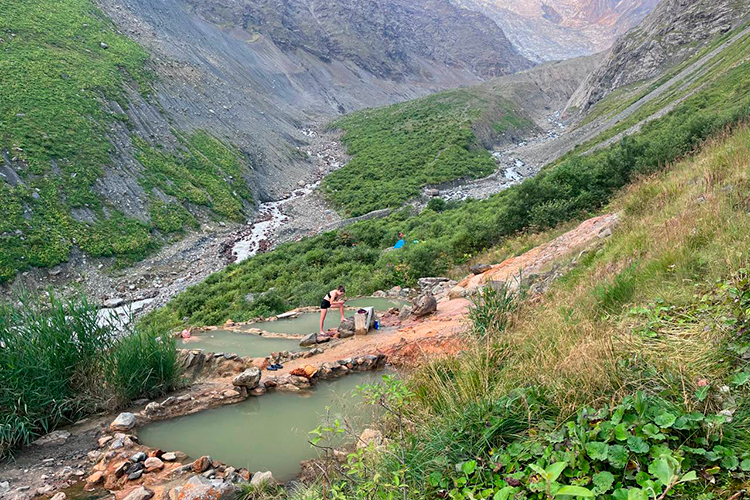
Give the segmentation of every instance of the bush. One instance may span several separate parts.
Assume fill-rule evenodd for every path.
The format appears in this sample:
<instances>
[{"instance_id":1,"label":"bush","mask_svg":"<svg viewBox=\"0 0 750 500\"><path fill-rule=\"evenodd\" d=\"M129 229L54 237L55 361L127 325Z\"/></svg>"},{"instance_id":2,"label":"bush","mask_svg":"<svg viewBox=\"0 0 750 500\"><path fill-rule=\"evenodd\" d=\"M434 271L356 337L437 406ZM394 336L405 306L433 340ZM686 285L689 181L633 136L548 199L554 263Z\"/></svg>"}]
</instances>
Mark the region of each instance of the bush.
<instances>
[{"instance_id":1,"label":"bush","mask_svg":"<svg viewBox=\"0 0 750 500\"><path fill-rule=\"evenodd\" d=\"M160 394L174 387L178 376L174 343L168 339L134 331L121 339L115 328L97 320L97 307L82 298L65 301L52 297L47 300L24 297L16 304L0 304L0 433L0 457L8 454L14 447L27 444L40 434L49 432L60 424L74 421L87 414L102 408L111 409L134 398Z\"/></svg>"}]
</instances>

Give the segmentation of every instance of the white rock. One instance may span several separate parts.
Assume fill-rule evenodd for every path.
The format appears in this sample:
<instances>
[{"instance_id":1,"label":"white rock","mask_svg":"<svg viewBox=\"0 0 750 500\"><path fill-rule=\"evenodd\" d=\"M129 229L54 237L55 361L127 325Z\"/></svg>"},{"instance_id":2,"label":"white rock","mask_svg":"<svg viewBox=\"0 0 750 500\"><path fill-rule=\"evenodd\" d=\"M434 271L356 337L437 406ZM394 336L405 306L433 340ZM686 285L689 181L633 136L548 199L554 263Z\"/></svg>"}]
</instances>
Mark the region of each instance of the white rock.
<instances>
[{"instance_id":1,"label":"white rock","mask_svg":"<svg viewBox=\"0 0 750 500\"><path fill-rule=\"evenodd\" d=\"M50 500L66 500L67 497L65 493L63 492L59 492L50 498L52 499Z\"/></svg>"},{"instance_id":2,"label":"white rock","mask_svg":"<svg viewBox=\"0 0 750 500\"><path fill-rule=\"evenodd\" d=\"M133 413L123 412L110 424L110 429L114 431L126 431L131 429L135 426L136 422L136 417Z\"/></svg>"},{"instance_id":3,"label":"white rock","mask_svg":"<svg viewBox=\"0 0 750 500\"><path fill-rule=\"evenodd\" d=\"M265 485L271 485L275 482L272 474L269 470L264 472L257 472L252 476L251 483L252 486L257 488L261 487Z\"/></svg>"}]
</instances>

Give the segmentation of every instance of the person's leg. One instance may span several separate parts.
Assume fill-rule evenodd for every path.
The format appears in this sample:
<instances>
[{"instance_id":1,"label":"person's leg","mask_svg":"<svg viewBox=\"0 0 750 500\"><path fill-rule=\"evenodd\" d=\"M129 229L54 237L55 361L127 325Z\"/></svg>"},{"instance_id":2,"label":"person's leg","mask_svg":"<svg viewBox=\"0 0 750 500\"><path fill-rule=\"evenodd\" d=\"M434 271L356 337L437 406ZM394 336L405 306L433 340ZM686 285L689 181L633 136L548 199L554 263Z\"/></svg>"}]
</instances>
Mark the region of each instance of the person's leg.
<instances>
[{"instance_id":1,"label":"person's leg","mask_svg":"<svg viewBox=\"0 0 750 500\"><path fill-rule=\"evenodd\" d=\"M324 323L327 313L327 309L323 308L321 309L320 326L320 334L324 334Z\"/></svg>"},{"instance_id":2,"label":"person's leg","mask_svg":"<svg viewBox=\"0 0 750 500\"><path fill-rule=\"evenodd\" d=\"M338 306L341 317L341 321L343 321L346 319L344 313L344 304L342 303Z\"/></svg>"}]
</instances>

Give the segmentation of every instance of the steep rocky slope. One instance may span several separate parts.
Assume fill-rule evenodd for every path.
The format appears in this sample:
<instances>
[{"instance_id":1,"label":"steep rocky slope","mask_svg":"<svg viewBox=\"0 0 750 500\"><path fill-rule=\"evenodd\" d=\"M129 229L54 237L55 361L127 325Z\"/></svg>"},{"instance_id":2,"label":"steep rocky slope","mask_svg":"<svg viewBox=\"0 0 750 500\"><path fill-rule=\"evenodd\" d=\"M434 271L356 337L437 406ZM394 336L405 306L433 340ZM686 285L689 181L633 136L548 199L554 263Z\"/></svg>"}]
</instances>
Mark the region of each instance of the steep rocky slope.
<instances>
[{"instance_id":1,"label":"steep rocky slope","mask_svg":"<svg viewBox=\"0 0 750 500\"><path fill-rule=\"evenodd\" d=\"M750 3L746 0L663 0L649 16L637 27L629 32L615 44L602 64L584 83L571 99L570 106L585 111L616 89L657 76L694 54L708 42L747 19L750 11Z\"/></svg>"},{"instance_id":2,"label":"steep rocky slope","mask_svg":"<svg viewBox=\"0 0 750 500\"><path fill-rule=\"evenodd\" d=\"M568 58L595 53L609 48L617 37L637 24L658 4L659 0L525 0L510 2L495 0L452 0L458 5L483 13L496 21L513 43L524 56L535 61L544 61Z\"/></svg>"}]
</instances>

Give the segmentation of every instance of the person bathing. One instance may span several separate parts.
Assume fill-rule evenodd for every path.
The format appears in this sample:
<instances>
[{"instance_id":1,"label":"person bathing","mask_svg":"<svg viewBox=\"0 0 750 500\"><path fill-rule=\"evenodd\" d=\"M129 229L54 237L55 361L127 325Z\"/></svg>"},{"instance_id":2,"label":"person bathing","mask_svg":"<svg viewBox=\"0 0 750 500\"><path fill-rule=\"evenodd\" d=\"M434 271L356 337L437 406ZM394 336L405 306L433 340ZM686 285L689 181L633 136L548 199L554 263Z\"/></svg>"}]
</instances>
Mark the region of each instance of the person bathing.
<instances>
[{"instance_id":1,"label":"person bathing","mask_svg":"<svg viewBox=\"0 0 750 500\"><path fill-rule=\"evenodd\" d=\"M342 285L336 289L328 292L322 301L320 309L321 309L320 326L320 335L325 335L324 328L324 322L329 308L338 308L341 316L341 321L345 321L344 310L344 300L342 300L345 293L345 287Z\"/></svg>"}]
</instances>

